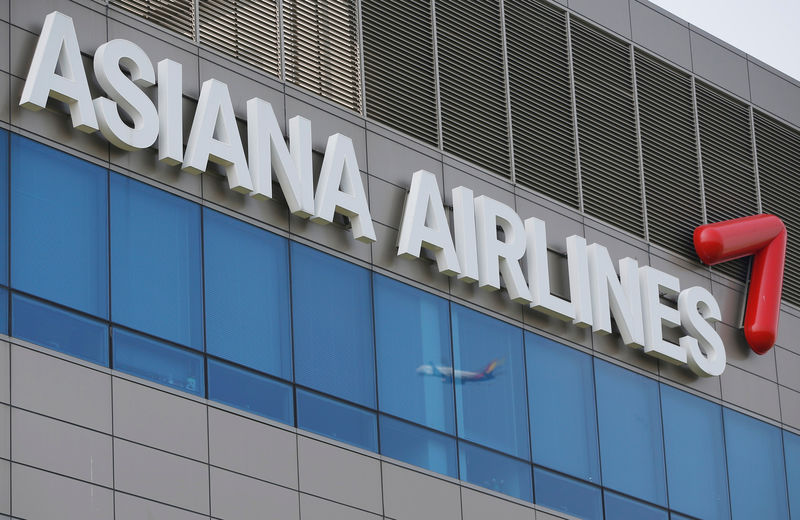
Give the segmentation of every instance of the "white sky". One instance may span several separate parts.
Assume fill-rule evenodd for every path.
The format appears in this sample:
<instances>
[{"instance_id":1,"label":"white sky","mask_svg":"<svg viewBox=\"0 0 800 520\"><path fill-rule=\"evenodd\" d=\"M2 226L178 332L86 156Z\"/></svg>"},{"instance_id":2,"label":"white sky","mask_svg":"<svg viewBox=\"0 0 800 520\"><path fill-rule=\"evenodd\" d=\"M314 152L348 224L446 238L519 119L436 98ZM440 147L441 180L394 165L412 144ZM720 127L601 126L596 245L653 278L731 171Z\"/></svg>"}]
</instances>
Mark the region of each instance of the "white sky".
<instances>
[{"instance_id":1,"label":"white sky","mask_svg":"<svg viewBox=\"0 0 800 520\"><path fill-rule=\"evenodd\" d=\"M656 4L796 79L800 80L800 0L650 0Z\"/></svg>"}]
</instances>

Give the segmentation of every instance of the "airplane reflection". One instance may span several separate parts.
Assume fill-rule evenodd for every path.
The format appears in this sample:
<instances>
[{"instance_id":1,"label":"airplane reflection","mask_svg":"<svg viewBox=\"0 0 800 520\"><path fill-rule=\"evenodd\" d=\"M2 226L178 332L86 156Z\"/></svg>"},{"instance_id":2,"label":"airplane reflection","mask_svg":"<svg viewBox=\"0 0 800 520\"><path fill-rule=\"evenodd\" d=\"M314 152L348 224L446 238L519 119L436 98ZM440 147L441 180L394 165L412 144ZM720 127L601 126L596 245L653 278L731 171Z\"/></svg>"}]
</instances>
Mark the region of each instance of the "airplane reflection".
<instances>
[{"instance_id":1,"label":"airplane reflection","mask_svg":"<svg viewBox=\"0 0 800 520\"><path fill-rule=\"evenodd\" d=\"M446 382L453 381L465 383L468 382L476 382L490 380L494 378L496 374L496 370L502 363L502 359L493 359L482 371L471 371L454 369L450 366L438 365L432 363L420 365L416 370L417 374L424 376L439 377Z\"/></svg>"}]
</instances>

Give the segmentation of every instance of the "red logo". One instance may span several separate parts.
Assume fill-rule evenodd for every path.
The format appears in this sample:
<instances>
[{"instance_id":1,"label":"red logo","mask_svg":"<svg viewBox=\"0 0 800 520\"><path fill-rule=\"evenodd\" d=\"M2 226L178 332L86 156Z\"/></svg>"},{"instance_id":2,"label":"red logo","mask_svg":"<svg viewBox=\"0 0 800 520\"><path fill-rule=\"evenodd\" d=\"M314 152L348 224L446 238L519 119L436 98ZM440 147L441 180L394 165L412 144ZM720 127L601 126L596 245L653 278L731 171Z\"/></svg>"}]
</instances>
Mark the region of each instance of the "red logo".
<instances>
[{"instance_id":1,"label":"red logo","mask_svg":"<svg viewBox=\"0 0 800 520\"><path fill-rule=\"evenodd\" d=\"M700 226L694 230L694 242L696 251L701 260L709 266L751 255L755 256L752 266L750 284L747 299L744 329L746 339L752 350L758 354L764 354L772 348L777 337L787 238L787 233L784 223L775 215L761 214L732 220Z\"/></svg>"}]
</instances>

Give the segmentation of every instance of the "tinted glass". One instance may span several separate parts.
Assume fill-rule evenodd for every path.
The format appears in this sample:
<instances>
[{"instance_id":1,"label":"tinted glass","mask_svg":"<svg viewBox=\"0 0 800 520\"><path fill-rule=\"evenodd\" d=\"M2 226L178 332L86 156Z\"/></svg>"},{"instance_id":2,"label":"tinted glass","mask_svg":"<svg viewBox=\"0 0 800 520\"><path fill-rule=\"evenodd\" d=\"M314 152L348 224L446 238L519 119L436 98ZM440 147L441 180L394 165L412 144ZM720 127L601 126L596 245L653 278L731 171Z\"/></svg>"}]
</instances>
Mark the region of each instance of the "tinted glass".
<instances>
[{"instance_id":1,"label":"tinted glass","mask_svg":"<svg viewBox=\"0 0 800 520\"><path fill-rule=\"evenodd\" d=\"M380 427L381 453L387 456L420 467L456 478L458 477L456 439L451 437L401 421L384 416L380 416Z\"/></svg>"},{"instance_id":2,"label":"tinted glass","mask_svg":"<svg viewBox=\"0 0 800 520\"><path fill-rule=\"evenodd\" d=\"M291 243L293 329L295 344L295 375L297 383L370 407L375 407L375 378L370 277L369 271L347 262L296 243Z\"/></svg>"},{"instance_id":3,"label":"tinted glass","mask_svg":"<svg viewBox=\"0 0 800 520\"><path fill-rule=\"evenodd\" d=\"M777 520L788 518L785 473L781 431L776 427L726 408L724 408L724 420L732 516L733 520L760 518L767 518Z\"/></svg>"},{"instance_id":4,"label":"tinted glass","mask_svg":"<svg viewBox=\"0 0 800 520\"><path fill-rule=\"evenodd\" d=\"M49 147L15 135L12 139L11 209L12 265L12 284L15 288L103 318L108 318L108 239L107 170Z\"/></svg>"},{"instance_id":5,"label":"tinted glass","mask_svg":"<svg viewBox=\"0 0 800 520\"><path fill-rule=\"evenodd\" d=\"M658 382L609 363L595 359L597 406L603 480L604 485L627 494L666 506L666 489Z\"/></svg>"},{"instance_id":6,"label":"tinted glass","mask_svg":"<svg viewBox=\"0 0 800 520\"><path fill-rule=\"evenodd\" d=\"M792 519L800 519L800 436L783 430L784 442L785 462L788 486L789 504Z\"/></svg>"},{"instance_id":7,"label":"tinted glass","mask_svg":"<svg viewBox=\"0 0 800 520\"><path fill-rule=\"evenodd\" d=\"M377 419L375 413L332 399L307 391L297 389L296 395L297 403L297 426L302 429L330 437L374 452L378 452L377 427Z\"/></svg>"},{"instance_id":8,"label":"tinted glass","mask_svg":"<svg viewBox=\"0 0 800 520\"><path fill-rule=\"evenodd\" d=\"M8 207L9 201L8 192L9 138L9 133L0 128L0 283L4 285L8 285Z\"/></svg>"},{"instance_id":9,"label":"tinted glass","mask_svg":"<svg viewBox=\"0 0 800 520\"><path fill-rule=\"evenodd\" d=\"M730 518L721 407L703 399L662 384L661 397L670 508L694 516L706 519Z\"/></svg>"},{"instance_id":10,"label":"tinted glass","mask_svg":"<svg viewBox=\"0 0 800 520\"><path fill-rule=\"evenodd\" d=\"M380 275L374 275L375 326L378 373L379 404L382 411L449 433L455 434L453 381L450 336L449 304L446 300Z\"/></svg>"},{"instance_id":11,"label":"tinted glass","mask_svg":"<svg viewBox=\"0 0 800 520\"><path fill-rule=\"evenodd\" d=\"M573 515L586 520L603 520L603 506L600 488L580 481L539 468L534 468L534 484L536 504L542 506Z\"/></svg>"},{"instance_id":12,"label":"tinted glass","mask_svg":"<svg viewBox=\"0 0 800 520\"><path fill-rule=\"evenodd\" d=\"M661 509L606 491L604 494L605 516L606 520L668 520L668 512Z\"/></svg>"},{"instance_id":13,"label":"tinted glass","mask_svg":"<svg viewBox=\"0 0 800 520\"><path fill-rule=\"evenodd\" d=\"M525 337L533 459L535 463L596 483L600 483L600 474L592 360L591 356L526 331Z\"/></svg>"},{"instance_id":14,"label":"tinted glass","mask_svg":"<svg viewBox=\"0 0 800 520\"><path fill-rule=\"evenodd\" d=\"M529 445L525 372L521 330L515 327L462 306L453 304L451 308L453 329L454 374L459 435L464 438L525 459L530 457Z\"/></svg>"},{"instance_id":15,"label":"tinted glass","mask_svg":"<svg viewBox=\"0 0 800 520\"><path fill-rule=\"evenodd\" d=\"M161 384L201 396L205 396L204 387L204 377L203 356L195 352L169 345L118 329L113 330L113 368Z\"/></svg>"},{"instance_id":16,"label":"tinted glass","mask_svg":"<svg viewBox=\"0 0 800 520\"><path fill-rule=\"evenodd\" d=\"M147 333L195 348L203 349L200 219L200 209L198 205L152 187L117 174L111 174L111 226L112 320Z\"/></svg>"},{"instance_id":17,"label":"tinted glass","mask_svg":"<svg viewBox=\"0 0 800 520\"><path fill-rule=\"evenodd\" d=\"M208 359L208 387L209 399L226 404L290 425L294 425L293 400L293 393L291 385L277 381L261 375L214 360Z\"/></svg>"},{"instance_id":18,"label":"tinted glass","mask_svg":"<svg viewBox=\"0 0 800 520\"><path fill-rule=\"evenodd\" d=\"M530 464L468 443L459 441L459 458L461 479L471 483L531 502L533 501Z\"/></svg>"},{"instance_id":19,"label":"tinted glass","mask_svg":"<svg viewBox=\"0 0 800 520\"><path fill-rule=\"evenodd\" d=\"M44 303L15 294L12 297L12 336L99 364L108 366L108 328L105 324ZM7 303L7 293L0 295Z\"/></svg>"},{"instance_id":20,"label":"tinted glass","mask_svg":"<svg viewBox=\"0 0 800 520\"><path fill-rule=\"evenodd\" d=\"M204 209L204 266L206 305L206 348L209 353L261 371L287 379L292 378L290 324L288 247L286 239L211 210Z\"/></svg>"}]
</instances>

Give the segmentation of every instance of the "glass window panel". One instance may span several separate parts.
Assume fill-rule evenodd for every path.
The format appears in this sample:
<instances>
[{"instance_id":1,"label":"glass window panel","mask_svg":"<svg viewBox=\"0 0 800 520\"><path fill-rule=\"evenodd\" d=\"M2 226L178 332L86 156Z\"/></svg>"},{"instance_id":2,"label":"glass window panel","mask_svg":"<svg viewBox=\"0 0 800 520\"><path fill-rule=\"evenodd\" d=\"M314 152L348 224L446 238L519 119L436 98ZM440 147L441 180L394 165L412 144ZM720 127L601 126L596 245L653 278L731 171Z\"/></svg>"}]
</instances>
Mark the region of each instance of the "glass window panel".
<instances>
[{"instance_id":1,"label":"glass window panel","mask_svg":"<svg viewBox=\"0 0 800 520\"><path fill-rule=\"evenodd\" d=\"M535 463L596 483L600 483L600 473L592 358L588 355L527 331L525 337L533 459Z\"/></svg>"},{"instance_id":2,"label":"glass window panel","mask_svg":"<svg viewBox=\"0 0 800 520\"><path fill-rule=\"evenodd\" d=\"M116 322L174 342L202 350L203 343L203 327L200 224L200 209L198 205L163 191L114 173L111 177L111 225L112 319Z\"/></svg>"},{"instance_id":3,"label":"glass window panel","mask_svg":"<svg viewBox=\"0 0 800 520\"><path fill-rule=\"evenodd\" d=\"M209 353L261 371L291 380L292 376L288 258L288 244L286 239L206 208L204 212L204 266L206 303L206 348Z\"/></svg>"},{"instance_id":4,"label":"glass window panel","mask_svg":"<svg viewBox=\"0 0 800 520\"><path fill-rule=\"evenodd\" d=\"M585 520L603 520L603 506L600 488L590 484L535 467L534 474L535 504L573 515Z\"/></svg>"},{"instance_id":5,"label":"glass window panel","mask_svg":"<svg viewBox=\"0 0 800 520\"><path fill-rule=\"evenodd\" d=\"M108 241L107 170L52 148L16 135L12 139L12 171L11 175L12 211L12 287L103 318L108 318ZM5 232L5 213L1 224ZM5 184L2 191L5 198Z\"/></svg>"},{"instance_id":6,"label":"glass window panel","mask_svg":"<svg viewBox=\"0 0 800 520\"><path fill-rule=\"evenodd\" d=\"M525 459L530 457L528 429L526 388L522 333L521 329L454 303L451 308L453 328L454 374L459 435L464 438Z\"/></svg>"},{"instance_id":7,"label":"glass window panel","mask_svg":"<svg viewBox=\"0 0 800 520\"><path fill-rule=\"evenodd\" d=\"M731 503L731 513L734 520L744 519L765 518L776 520L788 518L783 449L780 429L766 423L729 409L724 408L724 421Z\"/></svg>"},{"instance_id":8,"label":"glass window panel","mask_svg":"<svg viewBox=\"0 0 800 520\"><path fill-rule=\"evenodd\" d=\"M531 502L533 499L530 464L459 440L459 456L461 479L474 484Z\"/></svg>"},{"instance_id":9,"label":"glass window panel","mask_svg":"<svg viewBox=\"0 0 800 520\"><path fill-rule=\"evenodd\" d=\"M783 430L785 457L785 463L788 483L789 505L792 519L796 519L800 518L800 436L791 433Z\"/></svg>"},{"instance_id":10,"label":"glass window panel","mask_svg":"<svg viewBox=\"0 0 800 520\"><path fill-rule=\"evenodd\" d=\"M0 284L8 285L8 206L9 202L8 191L9 139L9 133L0 128Z\"/></svg>"},{"instance_id":11,"label":"glass window panel","mask_svg":"<svg viewBox=\"0 0 800 520\"><path fill-rule=\"evenodd\" d=\"M163 343L118 329L113 329L113 368L154 382L168 386L200 396L204 396L204 360L201 354Z\"/></svg>"},{"instance_id":12,"label":"glass window panel","mask_svg":"<svg viewBox=\"0 0 800 520\"><path fill-rule=\"evenodd\" d=\"M662 505L666 505L666 486L658 382L620 367L595 359L595 366L599 433L603 478L603 484L618 491Z\"/></svg>"},{"instance_id":13,"label":"glass window panel","mask_svg":"<svg viewBox=\"0 0 800 520\"><path fill-rule=\"evenodd\" d=\"M604 495L605 516L606 520L668 520L668 515L667 511L637 501L617 494L606 491Z\"/></svg>"},{"instance_id":14,"label":"glass window panel","mask_svg":"<svg viewBox=\"0 0 800 520\"><path fill-rule=\"evenodd\" d=\"M376 345L378 365L379 406L381 410L396 416L455 435L454 401L450 333L449 305L446 300L380 275L374 275L374 286Z\"/></svg>"},{"instance_id":15,"label":"glass window panel","mask_svg":"<svg viewBox=\"0 0 800 520\"><path fill-rule=\"evenodd\" d=\"M299 428L333 438L370 451L378 452L376 414L340 401L302 390L297 388L296 398L297 402L297 424Z\"/></svg>"},{"instance_id":16,"label":"glass window panel","mask_svg":"<svg viewBox=\"0 0 800 520\"><path fill-rule=\"evenodd\" d=\"M375 407L375 364L373 342L371 292L369 271L345 261L293 242L291 248L293 316L295 375L297 383L370 407Z\"/></svg>"},{"instance_id":17,"label":"glass window panel","mask_svg":"<svg viewBox=\"0 0 800 520\"><path fill-rule=\"evenodd\" d=\"M15 337L108 367L109 348L108 343L108 328L105 324L50 305L16 294L12 298L12 333ZM7 294L4 292L0 297L7 302ZM7 303L2 308L7 308Z\"/></svg>"},{"instance_id":18,"label":"glass window panel","mask_svg":"<svg viewBox=\"0 0 800 520\"><path fill-rule=\"evenodd\" d=\"M661 399L670 508L704 519L715 519L730 518L721 406L666 385L661 385Z\"/></svg>"},{"instance_id":19,"label":"glass window panel","mask_svg":"<svg viewBox=\"0 0 800 520\"><path fill-rule=\"evenodd\" d=\"M451 437L382 415L380 419L380 428L381 451L386 456L433 471L457 478L458 476L456 439Z\"/></svg>"},{"instance_id":20,"label":"glass window panel","mask_svg":"<svg viewBox=\"0 0 800 520\"><path fill-rule=\"evenodd\" d=\"M233 406L289 425L294 425L293 401L293 391L291 385L274 380L266 376L261 375L214 360L208 359L208 375L209 399Z\"/></svg>"}]
</instances>

